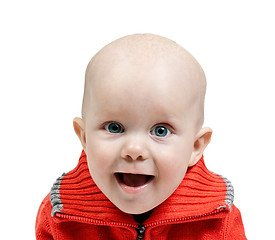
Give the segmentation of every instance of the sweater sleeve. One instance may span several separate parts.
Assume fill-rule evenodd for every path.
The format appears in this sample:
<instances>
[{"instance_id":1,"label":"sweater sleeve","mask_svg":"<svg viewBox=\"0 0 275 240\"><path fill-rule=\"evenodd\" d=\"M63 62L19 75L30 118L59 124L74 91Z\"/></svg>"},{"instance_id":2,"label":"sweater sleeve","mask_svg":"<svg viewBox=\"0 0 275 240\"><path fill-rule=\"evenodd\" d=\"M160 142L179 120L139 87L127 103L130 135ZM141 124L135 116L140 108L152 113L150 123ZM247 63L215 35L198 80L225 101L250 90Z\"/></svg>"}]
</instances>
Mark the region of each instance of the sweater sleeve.
<instances>
[{"instance_id":1,"label":"sweater sleeve","mask_svg":"<svg viewBox=\"0 0 275 240\"><path fill-rule=\"evenodd\" d=\"M52 240L54 239L53 236L50 222L51 220L51 210L50 195L48 194L41 204L39 209L38 212L36 219L35 231L36 237L37 240Z\"/></svg>"},{"instance_id":2,"label":"sweater sleeve","mask_svg":"<svg viewBox=\"0 0 275 240\"><path fill-rule=\"evenodd\" d=\"M238 240L244 240L248 239L246 238L243 224L240 211L238 209L235 205L232 205L232 208L230 213L227 219L227 223L225 225L225 232L224 230L225 235L224 239L229 240L233 240L231 239Z\"/></svg>"}]
</instances>

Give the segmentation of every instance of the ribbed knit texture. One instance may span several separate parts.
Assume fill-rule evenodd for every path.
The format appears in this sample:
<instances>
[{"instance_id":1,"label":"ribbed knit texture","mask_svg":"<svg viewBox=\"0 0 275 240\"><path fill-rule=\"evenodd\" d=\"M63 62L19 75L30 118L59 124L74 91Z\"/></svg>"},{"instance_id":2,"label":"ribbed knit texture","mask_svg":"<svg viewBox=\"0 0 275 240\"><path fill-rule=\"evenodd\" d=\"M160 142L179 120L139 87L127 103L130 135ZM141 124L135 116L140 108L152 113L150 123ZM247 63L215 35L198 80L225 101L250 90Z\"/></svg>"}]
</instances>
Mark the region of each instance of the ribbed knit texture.
<instances>
[{"instance_id":1,"label":"ribbed knit texture","mask_svg":"<svg viewBox=\"0 0 275 240\"><path fill-rule=\"evenodd\" d=\"M70 215L90 218L91 217L94 219L102 219L102 213L104 213L104 220L120 218L122 217L125 218L125 221L132 221L133 224L137 224L132 219L131 215L126 214L119 210L116 206L112 204L109 200L101 191L97 186L92 179L88 168L86 156L85 152L83 151L79 160L77 167L68 173L63 177L62 182L59 189L60 193L60 199L62 204L62 208L61 213Z\"/></svg>"}]
</instances>

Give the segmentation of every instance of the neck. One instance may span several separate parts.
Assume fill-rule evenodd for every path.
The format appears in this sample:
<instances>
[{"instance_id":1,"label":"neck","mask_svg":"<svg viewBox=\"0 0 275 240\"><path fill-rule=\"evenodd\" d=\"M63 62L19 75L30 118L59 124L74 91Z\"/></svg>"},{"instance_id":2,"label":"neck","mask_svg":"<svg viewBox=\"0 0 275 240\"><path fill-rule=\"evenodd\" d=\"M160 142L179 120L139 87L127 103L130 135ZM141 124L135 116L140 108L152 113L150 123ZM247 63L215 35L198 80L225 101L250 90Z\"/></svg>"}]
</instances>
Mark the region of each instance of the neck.
<instances>
[{"instance_id":1,"label":"neck","mask_svg":"<svg viewBox=\"0 0 275 240\"><path fill-rule=\"evenodd\" d=\"M142 224L144 222L145 222L146 219L148 219L153 211L153 209L149 211L141 214L132 214L134 218L134 219L137 223Z\"/></svg>"}]
</instances>

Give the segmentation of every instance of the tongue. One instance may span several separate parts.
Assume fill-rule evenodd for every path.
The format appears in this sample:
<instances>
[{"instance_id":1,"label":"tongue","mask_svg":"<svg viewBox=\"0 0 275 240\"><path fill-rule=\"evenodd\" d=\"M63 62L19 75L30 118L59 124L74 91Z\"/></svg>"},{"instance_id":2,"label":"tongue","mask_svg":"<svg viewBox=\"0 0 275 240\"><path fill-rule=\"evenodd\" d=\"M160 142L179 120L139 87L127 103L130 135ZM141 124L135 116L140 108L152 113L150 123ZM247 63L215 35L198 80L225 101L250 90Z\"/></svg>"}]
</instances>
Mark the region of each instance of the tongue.
<instances>
[{"instance_id":1,"label":"tongue","mask_svg":"<svg viewBox=\"0 0 275 240\"><path fill-rule=\"evenodd\" d=\"M148 180L149 176L145 175L137 174L130 174L124 173L126 174L122 174L122 180L127 186L136 187L144 185Z\"/></svg>"}]
</instances>

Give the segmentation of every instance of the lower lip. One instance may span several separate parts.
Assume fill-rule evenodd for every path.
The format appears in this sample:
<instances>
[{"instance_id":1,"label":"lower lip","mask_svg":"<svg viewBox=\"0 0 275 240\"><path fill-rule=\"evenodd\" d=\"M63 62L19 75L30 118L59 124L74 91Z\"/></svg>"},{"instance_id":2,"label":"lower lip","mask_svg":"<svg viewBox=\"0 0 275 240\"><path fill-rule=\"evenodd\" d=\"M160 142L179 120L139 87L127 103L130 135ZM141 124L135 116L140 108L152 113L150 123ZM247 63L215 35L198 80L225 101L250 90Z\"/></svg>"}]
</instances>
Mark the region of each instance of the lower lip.
<instances>
[{"instance_id":1,"label":"lower lip","mask_svg":"<svg viewBox=\"0 0 275 240\"><path fill-rule=\"evenodd\" d=\"M118 183L124 192L125 191L126 193L133 194L137 194L143 191L147 188L148 188L150 184L151 184L154 179L154 177L153 177L145 184L137 187L133 187L125 185L125 184L118 179L116 177L116 179Z\"/></svg>"}]
</instances>

